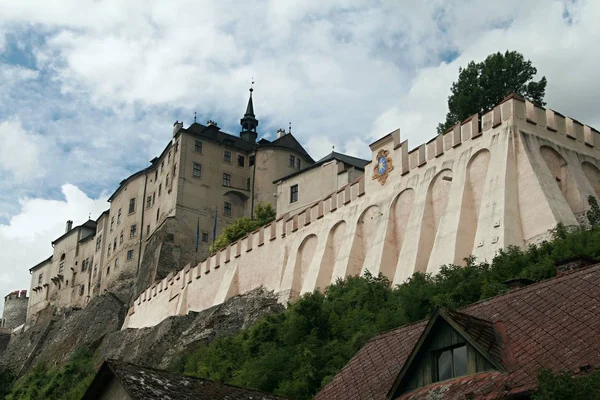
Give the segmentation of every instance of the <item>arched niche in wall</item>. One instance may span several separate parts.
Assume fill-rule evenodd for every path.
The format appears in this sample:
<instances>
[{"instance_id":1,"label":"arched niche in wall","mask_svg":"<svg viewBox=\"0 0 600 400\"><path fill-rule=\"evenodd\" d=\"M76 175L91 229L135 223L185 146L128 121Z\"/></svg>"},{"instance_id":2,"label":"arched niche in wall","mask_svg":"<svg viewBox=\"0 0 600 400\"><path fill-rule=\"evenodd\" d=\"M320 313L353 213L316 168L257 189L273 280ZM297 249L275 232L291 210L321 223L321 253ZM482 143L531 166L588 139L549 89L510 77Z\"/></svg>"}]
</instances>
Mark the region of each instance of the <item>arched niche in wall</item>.
<instances>
[{"instance_id":1,"label":"arched niche in wall","mask_svg":"<svg viewBox=\"0 0 600 400\"><path fill-rule=\"evenodd\" d=\"M249 198L246 194L236 190L228 190L223 196L223 204L219 206L219 214L226 214L225 207L226 207L225 202L229 203L231 206L231 218L239 218L246 215L246 208L249 207L248 202Z\"/></svg>"},{"instance_id":2,"label":"arched niche in wall","mask_svg":"<svg viewBox=\"0 0 600 400\"><path fill-rule=\"evenodd\" d=\"M310 234L303 240L298 249L296 261L294 268L294 272L292 284L292 295L295 296L300 293L305 277L313 258L317 245L318 240L316 235Z\"/></svg>"},{"instance_id":3,"label":"arched niche in wall","mask_svg":"<svg viewBox=\"0 0 600 400\"><path fill-rule=\"evenodd\" d=\"M324 255L319 269L316 286L318 288L322 291L333 282L331 281L336 260L339 253L347 226L346 222L342 220L337 223L329 232L327 239Z\"/></svg>"},{"instance_id":4,"label":"arched niche in wall","mask_svg":"<svg viewBox=\"0 0 600 400\"><path fill-rule=\"evenodd\" d=\"M460 217L457 236L455 258L454 263L458 264L462 264L465 258L472 255L474 246L475 238L482 206L482 197L485 185L488 169L490 157L490 152L486 149L482 149L471 157L467 165L465 184L461 206Z\"/></svg>"},{"instance_id":5,"label":"arched niche in wall","mask_svg":"<svg viewBox=\"0 0 600 400\"><path fill-rule=\"evenodd\" d=\"M582 168L584 173L586 177L594 191L597 198L600 199L600 170L593 164L589 162L582 162Z\"/></svg>"},{"instance_id":6,"label":"arched niche in wall","mask_svg":"<svg viewBox=\"0 0 600 400\"><path fill-rule=\"evenodd\" d=\"M351 275L359 275L363 267L368 249L369 249L373 237L375 233L375 229L380 217L382 216L378 206L372 205L363 212L358 220L349 259L348 267L346 272L346 276Z\"/></svg>"},{"instance_id":7,"label":"arched niche in wall","mask_svg":"<svg viewBox=\"0 0 600 400\"><path fill-rule=\"evenodd\" d=\"M572 211L576 216L585 210L579 190L569 170L566 160L554 149L548 146L542 146L539 151L548 167L550 172Z\"/></svg>"},{"instance_id":8,"label":"arched niche in wall","mask_svg":"<svg viewBox=\"0 0 600 400\"><path fill-rule=\"evenodd\" d=\"M431 254L441 218L446 208L448 201L449 192L452 180L452 171L449 169L444 169L437 174L432 180L428 189L425 202L425 207L421 227L415 270L419 272L426 272L429 259Z\"/></svg>"},{"instance_id":9,"label":"arched niche in wall","mask_svg":"<svg viewBox=\"0 0 600 400\"><path fill-rule=\"evenodd\" d=\"M391 280L393 280L399 256L405 237L406 228L413 208L414 198L414 189L408 188L401 192L394 200L391 205L387 227L385 240L380 268L380 272Z\"/></svg>"}]
</instances>

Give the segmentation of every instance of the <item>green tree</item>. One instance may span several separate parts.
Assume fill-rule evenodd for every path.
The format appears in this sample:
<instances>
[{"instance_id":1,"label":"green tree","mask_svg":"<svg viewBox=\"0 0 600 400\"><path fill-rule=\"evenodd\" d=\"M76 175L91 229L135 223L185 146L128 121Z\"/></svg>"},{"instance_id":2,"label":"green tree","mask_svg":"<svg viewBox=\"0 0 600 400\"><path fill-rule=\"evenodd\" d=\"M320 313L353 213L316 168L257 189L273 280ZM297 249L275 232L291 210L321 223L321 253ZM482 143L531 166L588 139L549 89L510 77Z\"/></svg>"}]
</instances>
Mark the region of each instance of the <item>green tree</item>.
<instances>
[{"instance_id":1,"label":"green tree","mask_svg":"<svg viewBox=\"0 0 600 400\"><path fill-rule=\"evenodd\" d=\"M597 200L594 196L590 195L588 198L588 202L590 206L590 210L587 211L587 217L589 225L594 229L600 228L600 207L598 204Z\"/></svg>"},{"instance_id":2,"label":"green tree","mask_svg":"<svg viewBox=\"0 0 600 400\"><path fill-rule=\"evenodd\" d=\"M276 213L270 203L265 203L259 202L254 210L254 220L246 217L237 218L234 222L226 227L210 246L210 251L211 255L224 248L230 244L242 238L249 233L270 222L276 219Z\"/></svg>"},{"instance_id":3,"label":"green tree","mask_svg":"<svg viewBox=\"0 0 600 400\"><path fill-rule=\"evenodd\" d=\"M459 68L459 76L457 81L452 83L451 94L448 99L448 111L445 122L439 124L437 129L440 134L445 132L454 125L476 113L483 113L495 106L511 93L516 93L533 102L540 105L545 105L544 98L547 81L544 76L538 81L532 80L538 71L530 61L525 59L519 52L507 50L504 54L498 52L490 55L482 62L476 63L472 61L464 68Z\"/></svg>"},{"instance_id":4,"label":"green tree","mask_svg":"<svg viewBox=\"0 0 600 400\"><path fill-rule=\"evenodd\" d=\"M538 386L537 391L532 397L533 400L600 400L600 371L596 371L588 375L575 378L570 374L566 372L555 374L548 370L541 370L538 375Z\"/></svg>"}]
</instances>

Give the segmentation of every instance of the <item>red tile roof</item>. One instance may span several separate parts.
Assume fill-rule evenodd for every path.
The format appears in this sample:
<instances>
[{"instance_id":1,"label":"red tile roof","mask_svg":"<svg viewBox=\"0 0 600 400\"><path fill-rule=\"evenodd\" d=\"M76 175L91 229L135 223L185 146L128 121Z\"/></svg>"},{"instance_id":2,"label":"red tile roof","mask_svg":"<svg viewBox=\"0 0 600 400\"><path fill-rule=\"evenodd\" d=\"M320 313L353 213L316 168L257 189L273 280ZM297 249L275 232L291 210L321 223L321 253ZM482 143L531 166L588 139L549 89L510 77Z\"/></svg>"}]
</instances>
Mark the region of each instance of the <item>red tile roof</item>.
<instances>
[{"instance_id":1,"label":"red tile roof","mask_svg":"<svg viewBox=\"0 0 600 400\"><path fill-rule=\"evenodd\" d=\"M466 398L493 399L531 391L535 388L539 368L549 368L556 372L566 369L578 374L580 367L588 365L594 368L600 367L600 264L589 268L513 291L503 295L473 304L460 310L463 313L494 324L496 334L504 338L503 348L498 349L507 372L486 372L437 383L403 394L399 399L415 399L436 394L439 399L462 399ZM422 321L380 334L370 340L329 383L316 395L315 400L342 399L385 399L403 365L429 321ZM478 329L486 337L489 325L482 323Z\"/></svg>"}]
</instances>

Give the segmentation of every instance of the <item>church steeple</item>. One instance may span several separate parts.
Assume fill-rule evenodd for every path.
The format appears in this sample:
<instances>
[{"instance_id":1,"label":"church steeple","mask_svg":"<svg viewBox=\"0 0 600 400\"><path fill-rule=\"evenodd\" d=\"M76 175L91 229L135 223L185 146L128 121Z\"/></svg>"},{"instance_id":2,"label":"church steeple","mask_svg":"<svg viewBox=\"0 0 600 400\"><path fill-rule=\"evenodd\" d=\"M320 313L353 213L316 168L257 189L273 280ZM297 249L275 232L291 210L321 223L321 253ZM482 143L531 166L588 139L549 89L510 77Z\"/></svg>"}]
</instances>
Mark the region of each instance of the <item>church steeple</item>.
<instances>
[{"instance_id":1,"label":"church steeple","mask_svg":"<svg viewBox=\"0 0 600 400\"><path fill-rule=\"evenodd\" d=\"M256 130L259 122L255 117L253 106L253 101L252 96L253 90L252 86L249 90L250 94L246 111L244 117L240 121L242 128L240 135L242 139L255 144L257 137L257 132Z\"/></svg>"}]
</instances>

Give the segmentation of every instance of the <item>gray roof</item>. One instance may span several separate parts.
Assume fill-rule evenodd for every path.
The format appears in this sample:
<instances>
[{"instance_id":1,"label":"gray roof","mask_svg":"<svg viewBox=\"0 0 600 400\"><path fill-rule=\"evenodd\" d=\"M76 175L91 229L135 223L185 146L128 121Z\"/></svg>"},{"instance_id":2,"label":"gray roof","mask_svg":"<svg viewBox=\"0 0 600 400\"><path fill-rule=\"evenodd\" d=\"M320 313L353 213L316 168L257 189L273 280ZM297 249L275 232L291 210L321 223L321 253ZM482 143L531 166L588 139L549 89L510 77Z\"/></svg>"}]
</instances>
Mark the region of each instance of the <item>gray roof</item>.
<instances>
[{"instance_id":1,"label":"gray roof","mask_svg":"<svg viewBox=\"0 0 600 400\"><path fill-rule=\"evenodd\" d=\"M85 393L81 400L98 399L107 384L113 377L119 381L133 400L249 400L282 400L282 397L246 388L224 384L204 379L190 377L161 370L152 369L115 360L108 360L103 364Z\"/></svg>"},{"instance_id":2,"label":"gray roof","mask_svg":"<svg viewBox=\"0 0 600 400\"><path fill-rule=\"evenodd\" d=\"M335 152L331 152L331 153L317 161L317 162L305 168L285 176L274 181L276 183L293 177L312 169L322 165L330 161L337 160L361 170L364 170L365 165L371 161L350 156L340 153Z\"/></svg>"}]
</instances>

